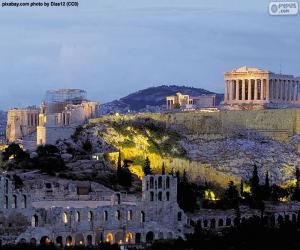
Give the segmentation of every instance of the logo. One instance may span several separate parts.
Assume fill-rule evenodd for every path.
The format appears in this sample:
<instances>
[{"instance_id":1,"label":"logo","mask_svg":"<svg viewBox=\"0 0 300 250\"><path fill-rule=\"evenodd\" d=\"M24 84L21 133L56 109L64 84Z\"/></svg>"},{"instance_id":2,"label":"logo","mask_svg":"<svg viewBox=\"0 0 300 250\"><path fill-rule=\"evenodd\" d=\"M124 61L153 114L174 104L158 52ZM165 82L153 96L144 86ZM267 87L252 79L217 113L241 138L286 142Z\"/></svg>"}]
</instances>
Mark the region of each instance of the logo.
<instances>
[{"instance_id":1,"label":"logo","mask_svg":"<svg viewBox=\"0 0 300 250\"><path fill-rule=\"evenodd\" d=\"M277 16L292 15L298 15L298 2L271 2L269 5L269 14L273 16Z\"/></svg>"}]
</instances>

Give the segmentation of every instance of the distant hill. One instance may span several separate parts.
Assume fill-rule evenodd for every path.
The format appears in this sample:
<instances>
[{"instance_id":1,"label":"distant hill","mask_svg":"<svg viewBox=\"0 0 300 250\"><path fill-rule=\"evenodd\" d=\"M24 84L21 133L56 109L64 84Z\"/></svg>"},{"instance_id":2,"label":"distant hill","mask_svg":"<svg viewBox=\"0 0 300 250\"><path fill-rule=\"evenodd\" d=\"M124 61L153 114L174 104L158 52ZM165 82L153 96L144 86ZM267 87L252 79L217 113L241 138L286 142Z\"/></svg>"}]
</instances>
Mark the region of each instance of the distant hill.
<instances>
[{"instance_id":1,"label":"distant hill","mask_svg":"<svg viewBox=\"0 0 300 250\"><path fill-rule=\"evenodd\" d=\"M117 112L121 112L126 110L139 111L143 111L148 106L161 106L165 104L165 97L176 94L178 92L192 96L197 96L207 94L215 94L217 95L216 104L218 105L223 99L224 94L218 94L209 91L204 89L191 87L172 85L169 86L165 85L156 87L152 87L135 92L129 95L118 100L103 104L102 108L104 113Z\"/></svg>"}]
</instances>

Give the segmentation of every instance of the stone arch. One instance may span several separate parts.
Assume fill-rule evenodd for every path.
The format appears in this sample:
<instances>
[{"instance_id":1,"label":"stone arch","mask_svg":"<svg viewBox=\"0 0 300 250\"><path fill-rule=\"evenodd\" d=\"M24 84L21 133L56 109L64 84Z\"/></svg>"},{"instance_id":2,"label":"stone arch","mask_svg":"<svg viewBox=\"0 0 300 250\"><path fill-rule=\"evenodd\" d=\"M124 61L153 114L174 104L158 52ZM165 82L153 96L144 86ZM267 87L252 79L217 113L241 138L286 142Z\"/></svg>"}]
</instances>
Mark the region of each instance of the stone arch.
<instances>
[{"instance_id":1,"label":"stone arch","mask_svg":"<svg viewBox=\"0 0 300 250\"><path fill-rule=\"evenodd\" d=\"M38 215L34 214L32 217L31 222L31 226L34 227L38 227L39 225L39 220Z\"/></svg>"},{"instance_id":2,"label":"stone arch","mask_svg":"<svg viewBox=\"0 0 300 250\"><path fill-rule=\"evenodd\" d=\"M155 239L154 234L152 231L149 231L146 235L146 242L148 243L152 243L154 240Z\"/></svg>"},{"instance_id":3,"label":"stone arch","mask_svg":"<svg viewBox=\"0 0 300 250\"><path fill-rule=\"evenodd\" d=\"M173 237L173 233L172 232L168 232L167 237L168 239L172 239Z\"/></svg>"},{"instance_id":4,"label":"stone arch","mask_svg":"<svg viewBox=\"0 0 300 250\"><path fill-rule=\"evenodd\" d=\"M104 221L107 221L108 219L108 213L105 209L104 214Z\"/></svg>"},{"instance_id":5,"label":"stone arch","mask_svg":"<svg viewBox=\"0 0 300 250\"><path fill-rule=\"evenodd\" d=\"M25 208L23 209L27 208L27 196L25 195L23 195L22 202L22 208Z\"/></svg>"},{"instance_id":6,"label":"stone arch","mask_svg":"<svg viewBox=\"0 0 300 250\"><path fill-rule=\"evenodd\" d=\"M178 221L182 221L182 212L178 212L177 215L177 219Z\"/></svg>"},{"instance_id":7,"label":"stone arch","mask_svg":"<svg viewBox=\"0 0 300 250\"><path fill-rule=\"evenodd\" d=\"M158 235L158 239L160 240L164 239L164 237L163 232L159 232Z\"/></svg>"},{"instance_id":8,"label":"stone arch","mask_svg":"<svg viewBox=\"0 0 300 250\"><path fill-rule=\"evenodd\" d=\"M40 243L42 245L49 245L51 241L49 237L47 236L43 236L42 238L41 236Z\"/></svg>"},{"instance_id":9,"label":"stone arch","mask_svg":"<svg viewBox=\"0 0 300 250\"><path fill-rule=\"evenodd\" d=\"M63 245L63 240L62 236L58 236L57 238L56 236L56 245L60 246L61 248Z\"/></svg>"},{"instance_id":10,"label":"stone arch","mask_svg":"<svg viewBox=\"0 0 300 250\"><path fill-rule=\"evenodd\" d=\"M63 214L63 223L66 224L68 223L68 214L69 213L65 212Z\"/></svg>"},{"instance_id":11,"label":"stone arch","mask_svg":"<svg viewBox=\"0 0 300 250\"><path fill-rule=\"evenodd\" d=\"M21 238L19 242L19 244L26 244L26 239L25 238Z\"/></svg>"},{"instance_id":12,"label":"stone arch","mask_svg":"<svg viewBox=\"0 0 300 250\"><path fill-rule=\"evenodd\" d=\"M73 245L72 238L70 235L68 237L67 235L66 242L66 246L72 246Z\"/></svg>"},{"instance_id":13,"label":"stone arch","mask_svg":"<svg viewBox=\"0 0 300 250\"><path fill-rule=\"evenodd\" d=\"M143 211L141 211L141 223L144 223L145 221L145 212Z\"/></svg>"},{"instance_id":14,"label":"stone arch","mask_svg":"<svg viewBox=\"0 0 300 250\"><path fill-rule=\"evenodd\" d=\"M290 221L290 215L288 214L285 215L285 220L286 222Z\"/></svg>"},{"instance_id":15,"label":"stone arch","mask_svg":"<svg viewBox=\"0 0 300 250\"><path fill-rule=\"evenodd\" d=\"M37 242L36 238L31 238L30 241L30 245L35 246L36 246Z\"/></svg>"},{"instance_id":16,"label":"stone arch","mask_svg":"<svg viewBox=\"0 0 300 250\"><path fill-rule=\"evenodd\" d=\"M210 220L210 228L215 229L216 227L216 220L214 218Z\"/></svg>"},{"instance_id":17,"label":"stone arch","mask_svg":"<svg viewBox=\"0 0 300 250\"><path fill-rule=\"evenodd\" d=\"M150 189L153 189L154 187L154 178L152 175L150 178Z\"/></svg>"},{"instance_id":18,"label":"stone arch","mask_svg":"<svg viewBox=\"0 0 300 250\"><path fill-rule=\"evenodd\" d=\"M158 201L162 201L162 192L160 192L162 191L158 192Z\"/></svg>"},{"instance_id":19,"label":"stone arch","mask_svg":"<svg viewBox=\"0 0 300 250\"><path fill-rule=\"evenodd\" d=\"M208 220L205 219L203 222L203 227L206 227L204 228L208 227Z\"/></svg>"},{"instance_id":20,"label":"stone arch","mask_svg":"<svg viewBox=\"0 0 300 250\"><path fill-rule=\"evenodd\" d=\"M162 176L159 176L158 179L158 188L161 189L162 187Z\"/></svg>"},{"instance_id":21,"label":"stone arch","mask_svg":"<svg viewBox=\"0 0 300 250\"><path fill-rule=\"evenodd\" d=\"M75 220L78 222L80 222L81 218L80 212L78 210L75 215Z\"/></svg>"},{"instance_id":22,"label":"stone arch","mask_svg":"<svg viewBox=\"0 0 300 250\"><path fill-rule=\"evenodd\" d=\"M132 243L133 237L132 233L131 232L127 232L125 238L125 242L128 243Z\"/></svg>"},{"instance_id":23,"label":"stone arch","mask_svg":"<svg viewBox=\"0 0 300 250\"><path fill-rule=\"evenodd\" d=\"M87 246L92 246L93 244L92 239L92 235L87 235L87 240L86 238Z\"/></svg>"},{"instance_id":24,"label":"stone arch","mask_svg":"<svg viewBox=\"0 0 300 250\"><path fill-rule=\"evenodd\" d=\"M284 222L282 214L281 216L280 214L277 218L277 220L278 224L282 224Z\"/></svg>"},{"instance_id":25,"label":"stone arch","mask_svg":"<svg viewBox=\"0 0 300 250\"><path fill-rule=\"evenodd\" d=\"M75 235L75 245L79 245L80 246L84 245L85 240L83 234L81 233L79 233Z\"/></svg>"},{"instance_id":26,"label":"stone arch","mask_svg":"<svg viewBox=\"0 0 300 250\"><path fill-rule=\"evenodd\" d=\"M116 195L117 201L118 206L120 203L121 205L121 197L120 193L117 193Z\"/></svg>"},{"instance_id":27,"label":"stone arch","mask_svg":"<svg viewBox=\"0 0 300 250\"><path fill-rule=\"evenodd\" d=\"M108 242L112 244L113 244L114 238L112 233L108 233L106 236L106 242Z\"/></svg>"},{"instance_id":28,"label":"stone arch","mask_svg":"<svg viewBox=\"0 0 300 250\"><path fill-rule=\"evenodd\" d=\"M226 226L231 226L231 218L226 218Z\"/></svg>"},{"instance_id":29,"label":"stone arch","mask_svg":"<svg viewBox=\"0 0 300 250\"><path fill-rule=\"evenodd\" d=\"M154 201L154 192L152 190L150 193L150 201Z\"/></svg>"},{"instance_id":30,"label":"stone arch","mask_svg":"<svg viewBox=\"0 0 300 250\"><path fill-rule=\"evenodd\" d=\"M140 244L141 242L141 232L140 234L139 232L135 234L135 244Z\"/></svg>"},{"instance_id":31,"label":"stone arch","mask_svg":"<svg viewBox=\"0 0 300 250\"><path fill-rule=\"evenodd\" d=\"M90 211L88 213L88 222L92 222L93 220L93 213L94 212Z\"/></svg>"},{"instance_id":32,"label":"stone arch","mask_svg":"<svg viewBox=\"0 0 300 250\"><path fill-rule=\"evenodd\" d=\"M119 232L115 233L115 243L122 244L123 242L123 232Z\"/></svg>"},{"instance_id":33,"label":"stone arch","mask_svg":"<svg viewBox=\"0 0 300 250\"><path fill-rule=\"evenodd\" d=\"M116 220L121 220L121 213L118 209L115 214Z\"/></svg>"},{"instance_id":34,"label":"stone arch","mask_svg":"<svg viewBox=\"0 0 300 250\"><path fill-rule=\"evenodd\" d=\"M9 205L8 206L9 202L8 197L9 196L5 195L4 202L4 208L7 209L8 209Z\"/></svg>"},{"instance_id":35,"label":"stone arch","mask_svg":"<svg viewBox=\"0 0 300 250\"><path fill-rule=\"evenodd\" d=\"M292 221L294 224L297 223L297 216L294 212L292 215Z\"/></svg>"},{"instance_id":36,"label":"stone arch","mask_svg":"<svg viewBox=\"0 0 300 250\"><path fill-rule=\"evenodd\" d=\"M224 223L223 219L221 217L218 221L218 225L219 227L223 227Z\"/></svg>"},{"instance_id":37,"label":"stone arch","mask_svg":"<svg viewBox=\"0 0 300 250\"><path fill-rule=\"evenodd\" d=\"M98 245L103 242L103 232L101 231L97 231L95 237L95 244Z\"/></svg>"},{"instance_id":38,"label":"stone arch","mask_svg":"<svg viewBox=\"0 0 300 250\"><path fill-rule=\"evenodd\" d=\"M166 193L166 200L169 201L170 199L170 192L168 190Z\"/></svg>"},{"instance_id":39,"label":"stone arch","mask_svg":"<svg viewBox=\"0 0 300 250\"><path fill-rule=\"evenodd\" d=\"M12 208L16 208L14 209L18 208L17 203L17 196L15 195L13 195L13 199Z\"/></svg>"},{"instance_id":40,"label":"stone arch","mask_svg":"<svg viewBox=\"0 0 300 250\"><path fill-rule=\"evenodd\" d=\"M170 179L168 175L166 178L166 188L169 189L170 187Z\"/></svg>"}]
</instances>

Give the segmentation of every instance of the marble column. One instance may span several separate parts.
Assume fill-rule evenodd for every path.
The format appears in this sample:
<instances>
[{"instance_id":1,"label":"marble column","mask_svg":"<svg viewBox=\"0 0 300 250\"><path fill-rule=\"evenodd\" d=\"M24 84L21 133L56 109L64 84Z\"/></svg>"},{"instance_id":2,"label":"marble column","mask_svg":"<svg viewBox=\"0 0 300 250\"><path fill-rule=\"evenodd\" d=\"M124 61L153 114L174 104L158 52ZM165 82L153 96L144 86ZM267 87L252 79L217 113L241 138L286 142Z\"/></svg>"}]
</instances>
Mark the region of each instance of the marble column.
<instances>
[{"instance_id":1,"label":"marble column","mask_svg":"<svg viewBox=\"0 0 300 250\"><path fill-rule=\"evenodd\" d=\"M260 79L261 84L260 88L261 86L260 90L261 94L260 95L260 100L264 100L264 94L263 96L264 92L264 87L265 89L264 83L264 79L261 79L261 81Z\"/></svg>"},{"instance_id":2,"label":"marble column","mask_svg":"<svg viewBox=\"0 0 300 250\"><path fill-rule=\"evenodd\" d=\"M235 95L237 102L239 99L239 80L236 80L236 87L235 85L236 89L236 97Z\"/></svg>"},{"instance_id":3,"label":"marble column","mask_svg":"<svg viewBox=\"0 0 300 250\"><path fill-rule=\"evenodd\" d=\"M248 79L248 100L251 101L252 91L251 93L252 88L252 84L251 79Z\"/></svg>"},{"instance_id":4,"label":"marble column","mask_svg":"<svg viewBox=\"0 0 300 250\"><path fill-rule=\"evenodd\" d=\"M224 100L225 102L228 101L228 82L229 81L225 80L225 87L224 96Z\"/></svg>"},{"instance_id":5,"label":"marble column","mask_svg":"<svg viewBox=\"0 0 300 250\"><path fill-rule=\"evenodd\" d=\"M233 91L232 81L233 80L229 80L229 100L232 101L233 99L233 92L232 89Z\"/></svg>"},{"instance_id":6,"label":"marble column","mask_svg":"<svg viewBox=\"0 0 300 250\"><path fill-rule=\"evenodd\" d=\"M265 87L266 89L266 96L265 100L268 101L271 99L270 96L270 86L271 88L270 84L270 80L268 79L266 79Z\"/></svg>"},{"instance_id":7,"label":"marble column","mask_svg":"<svg viewBox=\"0 0 300 250\"><path fill-rule=\"evenodd\" d=\"M258 83L257 85L258 81L257 79L253 80L255 81L254 84L254 100L256 101L257 100L258 92Z\"/></svg>"},{"instance_id":8,"label":"marble column","mask_svg":"<svg viewBox=\"0 0 300 250\"><path fill-rule=\"evenodd\" d=\"M245 87L246 83L245 85L245 79L243 79L242 82L242 100L245 101L246 100L245 95Z\"/></svg>"}]
</instances>

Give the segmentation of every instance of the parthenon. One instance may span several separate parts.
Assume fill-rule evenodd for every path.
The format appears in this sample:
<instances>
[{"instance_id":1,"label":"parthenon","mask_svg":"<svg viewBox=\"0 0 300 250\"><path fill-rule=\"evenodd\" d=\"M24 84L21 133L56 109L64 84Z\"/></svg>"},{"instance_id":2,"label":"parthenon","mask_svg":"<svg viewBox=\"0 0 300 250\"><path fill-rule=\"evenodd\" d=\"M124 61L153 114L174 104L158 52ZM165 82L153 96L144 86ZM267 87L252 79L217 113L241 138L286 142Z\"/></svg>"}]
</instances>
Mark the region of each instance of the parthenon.
<instances>
[{"instance_id":1,"label":"parthenon","mask_svg":"<svg viewBox=\"0 0 300 250\"><path fill-rule=\"evenodd\" d=\"M261 105L271 104L280 105L291 105L296 106L300 105L300 78L292 75L276 74L270 71L253 68L249 68L245 66L225 73L224 75L225 91L223 104L226 105L246 104Z\"/></svg>"}]
</instances>

